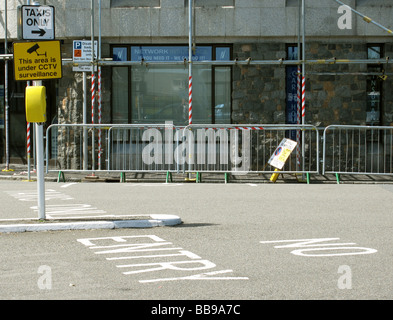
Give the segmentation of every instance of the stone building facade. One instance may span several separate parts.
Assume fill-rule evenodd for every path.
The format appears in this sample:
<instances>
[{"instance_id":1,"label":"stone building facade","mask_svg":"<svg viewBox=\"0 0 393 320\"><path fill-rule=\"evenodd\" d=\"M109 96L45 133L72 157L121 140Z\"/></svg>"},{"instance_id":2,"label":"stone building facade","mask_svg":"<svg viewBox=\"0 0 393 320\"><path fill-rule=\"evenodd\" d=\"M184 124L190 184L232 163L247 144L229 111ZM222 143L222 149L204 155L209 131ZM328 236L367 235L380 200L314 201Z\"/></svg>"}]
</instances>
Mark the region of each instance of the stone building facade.
<instances>
[{"instance_id":1,"label":"stone building facade","mask_svg":"<svg viewBox=\"0 0 393 320\"><path fill-rule=\"evenodd\" d=\"M325 65L306 65L306 123L325 127L332 124L359 125L375 124L389 126L393 124L392 78L388 76L385 80L377 75L391 74L393 70L391 63L369 66L365 64L332 64ZM239 123L286 123L286 115L285 110L288 98L286 94L286 66L264 66L240 66L234 70L233 93L233 109L232 120ZM307 59L313 60L328 59L367 59L367 55L369 43L363 41L359 42L344 42L340 40L332 42L321 42L313 40L307 43ZM234 46L235 58L244 59L250 57L254 60L273 60L285 57L286 43L271 43L253 44L243 43ZM367 74L378 74L375 76L381 91L381 113L379 121L370 122L367 118L368 107L367 96L370 91L368 85L372 76ZM383 46L386 57L391 57L393 53L393 43L387 42Z\"/></svg>"},{"instance_id":2,"label":"stone building facade","mask_svg":"<svg viewBox=\"0 0 393 320\"><path fill-rule=\"evenodd\" d=\"M321 127L333 124L368 125L393 125L393 68L390 60L385 64L334 63L334 59L384 59L393 55L393 39L391 34L363 20L348 9L339 11L339 6L335 1L319 0L306 0L306 41L305 46L306 60L332 59L332 64L306 64L306 123ZM219 48L229 48L227 61L291 59L289 49L298 46L299 0L226 0L216 1L194 0L193 19L193 45L211 50L210 59L218 59ZM199 98L206 94L209 98L201 103L209 106L200 107L199 122L219 122L215 107L222 105L229 109L221 123L245 124L249 123L270 124L295 123L289 109L294 98L288 89L290 77L288 65L231 65L225 70L212 67L200 71L208 78L199 79L194 92L197 106ZM147 49L174 47L182 51L188 44L188 0L101 0L101 13L102 57L116 60L115 53L125 48L128 61L134 59L135 47ZM154 93L139 87L137 74L147 77L147 71L137 72L137 67L129 66L122 68L113 65L102 67L102 123L136 123L147 122L171 101L179 102L174 97L180 90L187 96L187 71L179 69L180 78L171 79L177 91L157 108L151 105L161 93L159 89ZM72 59L74 40L91 40L91 1L63 0L41 0L39 5L50 5L55 7L56 38L62 42L62 58ZM72 72L72 65L65 63L63 67L63 78L48 83L50 99L48 123L82 123L83 103L82 72ZM12 157L17 161L26 161L24 134L16 136L26 126L23 117L23 84L12 80L10 101L12 145ZM391 29L393 9L389 0L346 0L348 5ZM17 40L17 7L29 1L7 1L9 51L12 51L12 43ZM4 116L0 126L1 145L0 156L4 159ZM217 82L219 76L223 78L224 86L229 93L226 97L219 96L222 84ZM98 36L98 0L95 0L95 35ZM346 13L345 30L337 23ZM4 23L4 4L0 2L0 8ZM0 39L4 39L4 28L0 28ZM154 120L163 122L171 119L163 117ZM159 69L152 67L146 67L154 73ZM88 110L91 106L89 90L88 95ZM377 98L378 103L371 102L370 97ZM119 92L125 95L118 102ZM120 80L115 77L122 74L125 78ZM89 84L92 77L88 73L87 78ZM168 59L176 59L173 53ZM95 123L99 122L95 111ZM138 90L143 90L143 99Z\"/></svg>"}]
</instances>

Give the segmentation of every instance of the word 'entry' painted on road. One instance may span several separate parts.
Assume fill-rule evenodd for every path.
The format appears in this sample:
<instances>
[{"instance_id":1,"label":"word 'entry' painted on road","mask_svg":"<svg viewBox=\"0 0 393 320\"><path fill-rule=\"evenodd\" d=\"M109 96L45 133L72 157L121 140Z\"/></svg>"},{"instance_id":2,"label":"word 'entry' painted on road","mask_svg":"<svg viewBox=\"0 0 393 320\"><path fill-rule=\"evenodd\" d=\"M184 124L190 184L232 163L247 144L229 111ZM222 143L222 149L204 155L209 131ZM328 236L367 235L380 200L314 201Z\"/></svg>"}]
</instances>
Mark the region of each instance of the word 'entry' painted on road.
<instances>
[{"instance_id":1,"label":"word 'entry' painted on road","mask_svg":"<svg viewBox=\"0 0 393 320\"><path fill-rule=\"evenodd\" d=\"M139 282L144 283L193 280L248 280L248 277L227 276L234 270L217 270L216 264L180 247L175 247L172 243L154 235L135 235L133 236L121 236L77 239L77 241L94 251L95 254L103 256L109 261L117 261L116 267L121 269L124 275L142 276Z\"/></svg>"}]
</instances>

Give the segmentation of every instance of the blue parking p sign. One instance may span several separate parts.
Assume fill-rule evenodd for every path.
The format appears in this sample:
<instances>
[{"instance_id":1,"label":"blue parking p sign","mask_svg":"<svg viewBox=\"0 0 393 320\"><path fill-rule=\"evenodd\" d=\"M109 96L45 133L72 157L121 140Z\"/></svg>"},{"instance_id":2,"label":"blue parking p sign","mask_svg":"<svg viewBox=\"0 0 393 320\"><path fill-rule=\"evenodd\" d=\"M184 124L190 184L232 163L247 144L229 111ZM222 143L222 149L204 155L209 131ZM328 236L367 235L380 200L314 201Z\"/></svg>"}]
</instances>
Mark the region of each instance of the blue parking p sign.
<instances>
[{"instance_id":1,"label":"blue parking p sign","mask_svg":"<svg viewBox=\"0 0 393 320\"><path fill-rule=\"evenodd\" d=\"M92 61L93 48L92 47L92 42L87 40L74 40L73 43L73 62L77 63L82 62L88 62ZM81 66L75 66L73 67L73 71L92 71L92 67L87 65L83 65ZM97 41L94 41L94 55L96 59L97 57Z\"/></svg>"}]
</instances>

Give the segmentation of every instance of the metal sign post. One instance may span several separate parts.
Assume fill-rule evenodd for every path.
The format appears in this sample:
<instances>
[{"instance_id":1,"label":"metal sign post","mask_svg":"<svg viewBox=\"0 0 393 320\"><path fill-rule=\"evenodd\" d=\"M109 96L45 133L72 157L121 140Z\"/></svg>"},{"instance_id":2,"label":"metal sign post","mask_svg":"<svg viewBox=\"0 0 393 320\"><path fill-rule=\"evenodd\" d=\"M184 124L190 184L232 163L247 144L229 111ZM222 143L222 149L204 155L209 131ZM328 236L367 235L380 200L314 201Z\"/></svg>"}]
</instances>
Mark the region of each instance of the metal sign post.
<instances>
[{"instance_id":1,"label":"metal sign post","mask_svg":"<svg viewBox=\"0 0 393 320\"><path fill-rule=\"evenodd\" d=\"M45 210L45 192L44 169L44 140L43 129L46 118L46 89L42 85L42 80L47 79L60 79L62 76L62 62L60 45L60 41L53 41L55 34L54 6L41 6L36 1L32 6L28 5L22 6L18 8L19 19L18 30L19 39L28 40L52 40L52 41L37 41L14 43L14 75L16 81L28 81L33 80L33 86L26 86L25 102L26 100L26 118L27 122L35 124L35 142L37 162L38 217L41 221L46 219Z\"/></svg>"},{"instance_id":2,"label":"metal sign post","mask_svg":"<svg viewBox=\"0 0 393 320\"><path fill-rule=\"evenodd\" d=\"M97 46L97 41L94 42L94 49L91 44L91 41L83 40L73 40L73 63L77 64L73 66L73 71L79 72L83 72L83 124L87 124L87 72L93 72L93 66L87 65L78 65L79 62L90 62L92 59L93 51L96 58ZM85 127L83 130L83 170L88 170L88 132Z\"/></svg>"},{"instance_id":3,"label":"metal sign post","mask_svg":"<svg viewBox=\"0 0 393 320\"><path fill-rule=\"evenodd\" d=\"M5 152L6 168L1 171L12 171L9 166L10 164L10 158L9 137L10 133L9 126L9 113L8 90L8 60L5 60L4 79L5 86L4 87L5 110ZM8 44L7 29L8 31L7 22L7 10L8 12L7 5L7 0L5 0L4 3L5 12L4 27L5 31L4 46L4 50L7 55L8 52Z\"/></svg>"},{"instance_id":4,"label":"metal sign post","mask_svg":"<svg viewBox=\"0 0 393 320\"><path fill-rule=\"evenodd\" d=\"M30 123L35 123L36 131L36 145L37 167L37 184L38 206L38 217L41 221L45 219L45 193L44 170L44 153L43 130L43 125L46 120L46 89L42 85L42 80L37 81L33 81L33 86L27 86L25 94L26 114L26 120Z\"/></svg>"},{"instance_id":5,"label":"metal sign post","mask_svg":"<svg viewBox=\"0 0 393 320\"><path fill-rule=\"evenodd\" d=\"M36 131L36 144L37 166L37 181L38 203L38 217L41 221L46 219L45 210L45 192L44 169L44 156L43 133L43 123L35 123ZM42 85L42 81L34 81L33 85L37 86Z\"/></svg>"}]
</instances>

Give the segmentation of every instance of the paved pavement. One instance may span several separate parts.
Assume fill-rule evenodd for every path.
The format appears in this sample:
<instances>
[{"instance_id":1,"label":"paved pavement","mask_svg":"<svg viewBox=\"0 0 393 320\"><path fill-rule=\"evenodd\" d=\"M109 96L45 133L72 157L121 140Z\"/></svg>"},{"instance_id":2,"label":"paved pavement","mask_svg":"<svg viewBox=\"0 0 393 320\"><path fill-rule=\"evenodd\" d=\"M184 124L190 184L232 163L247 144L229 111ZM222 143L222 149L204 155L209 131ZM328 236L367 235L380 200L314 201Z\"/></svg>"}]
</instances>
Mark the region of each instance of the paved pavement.
<instances>
[{"instance_id":1,"label":"paved pavement","mask_svg":"<svg viewBox=\"0 0 393 320\"><path fill-rule=\"evenodd\" d=\"M173 215L154 214L136 215L109 215L100 213L80 216L60 217L47 214L44 221L38 217L37 209L33 210L26 208L19 217L15 217L15 210L5 210L4 207L0 212L0 232L53 231L62 230L95 229L139 228L162 226L173 226L181 223L180 217ZM36 181L36 174L35 170L31 170L29 177L26 166L22 165L13 165L7 170L0 171L0 181L1 189L18 200L27 201L31 204L31 199L36 205L38 200ZM67 186L66 183L90 182L109 182L120 181L105 173L105 177L93 176L81 173L77 173L69 174L67 179L56 172L50 172L44 176L46 187L45 193L46 203L48 199L64 197L62 194L47 187L48 183L64 182L62 186ZM81 210L84 208L68 208L68 210ZM0 194L1 199L6 194ZM2 203L7 203L5 199ZM22 185L16 182L22 182ZM89 210L83 210L84 213ZM18 212L22 212L19 208Z\"/></svg>"},{"instance_id":2,"label":"paved pavement","mask_svg":"<svg viewBox=\"0 0 393 320\"><path fill-rule=\"evenodd\" d=\"M103 214L74 217L60 217L47 214L45 221L38 221L38 214L26 209L26 215L15 218L9 211L2 210L0 214L0 232L14 232L84 229L141 228L160 226L172 226L182 223L181 217L171 214L121 215L107 215ZM128 173L122 176L118 173L101 171L94 174L81 172L71 172L61 173L52 171L45 174L45 183L59 183L60 187L65 187L69 184L81 182L94 183L104 182L109 183L119 183L123 181L131 183L135 182L148 183L162 183L166 181L166 175L161 173ZM13 164L6 170L4 164L0 176L0 180L9 193L13 193L16 198L25 196L18 191L21 185L17 185L16 190L11 191L16 184L3 184L12 181L19 181L24 182L30 198L37 199L36 188L36 172L32 168L29 176L26 165ZM351 184L388 184L393 183L393 178L385 176L340 176L340 183ZM230 179L230 183L271 183L269 179L270 175L261 175L256 174L245 176L235 176ZM337 184L337 177L333 175L313 175L310 179L310 183L319 184ZM224 174L204 174L202 181L209 183L225 183ZM299 178L291 175L281 175L275 184L291 184L295 183L304 184L306 181L299 181ZM187 175L181 174L173 174L172 183L183 183L188 181ZM46 193L46 199L60 196L50 189ZM5 196L1 193L0 198ZM192 178L189 182L193 182Z\"/></svg>"},{"instance_id":3,"label":"paved pavement","mask_svg":"<svg viewBox=\"0 0 393 320\"><path fill-rule=\"evenodd\" d=\"M79 230L47 232L24 232L0 234L1 246L0 259L3 263L0 275L0 298L53 299L149 299L153 300L210 299L378 299L391 299L393 295L392 235L393 217L391 211L393 184L348 184L238 183L107 183L46 182L47 212L52 218L63 219L110 215L120 216L162 214L180 216L183 223L173 227ZM15 218L32 217L36 215L35 183L1 180L0 185L1 215ZM51 274L53 282L45 282Z\"/></svg>"},{"instance_id":4,"label":"paved pavement","mask_svg":"<svg viewBox=\"0 0 393 320\"><path fill-rule=\"evenodd\" d=\"M50 171L45 174L45 181L58 182L104 182L113 183L122 181L122 175L118 172L108 172L103 170L101 171L96 171L94 175L90 172L64 172L59 174L59 171ZM339 179L340 183L351 184L377 184L381 183L386 184L393 183L393 176L385 175L340 175ZM24 181L28 180L28 174L27 165L19 164L11 164L8 171L4 164L0 164L0 180L20 180ZM126 182L166 182L166 173L127 173L123 176ZM270 183L271 174L251 174L245 175L231 175L229 179L230 183ZM324 175L320 174L310 174L310 183L320 183L337 184L337 177L333 174L328 174ZM202 182L225 183L225 178L223 173L214 174L205 172L202 176ZM278 176L276 183L305 183L305 180L301 181L301 177L288 174ZM183 183L189 174L173 173L173 182L178 182ZM31 167L30 174L30 179L36 181L36 171Z\"/></svg>"}]
</instances>

